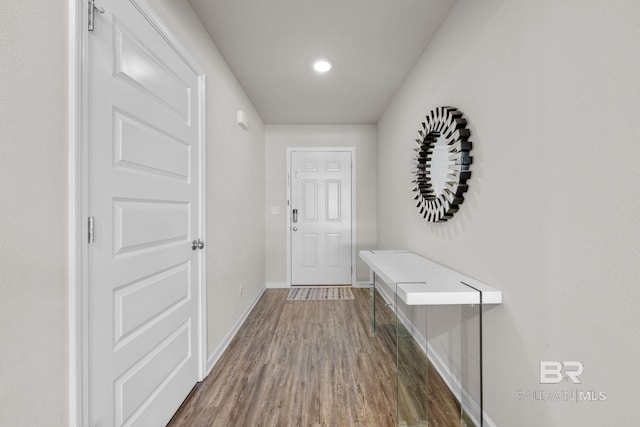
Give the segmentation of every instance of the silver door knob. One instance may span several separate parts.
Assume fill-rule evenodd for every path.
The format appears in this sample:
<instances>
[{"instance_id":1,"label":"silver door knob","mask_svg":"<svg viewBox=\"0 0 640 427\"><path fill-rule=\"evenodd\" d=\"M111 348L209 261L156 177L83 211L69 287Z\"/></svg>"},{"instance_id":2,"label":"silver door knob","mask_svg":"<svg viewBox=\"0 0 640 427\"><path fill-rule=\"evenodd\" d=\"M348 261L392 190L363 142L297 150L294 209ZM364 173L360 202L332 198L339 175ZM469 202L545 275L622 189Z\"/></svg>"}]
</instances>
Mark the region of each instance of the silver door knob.
<instances>
[{"instance_id":1,"label":"silver door knob","mask_svg":"<svg viewBox=\"0 0 640 427\"><path fill-rule=\"evenodd\" d=\"M204 247L204 242L199 238L195 240L193 240L192 245L192 250L194 251L197 249L203 249Z\"/></svg>"},{"instance_id":2,"label":"silver door knob","mask_svg":"<svg viewBox=\"0 0 640 427\"><path fill-rule=\"evenodd\" d=\"M297 227L293 227L293 231L297 231L299 229Z\"/></svg>"}]
</instances>

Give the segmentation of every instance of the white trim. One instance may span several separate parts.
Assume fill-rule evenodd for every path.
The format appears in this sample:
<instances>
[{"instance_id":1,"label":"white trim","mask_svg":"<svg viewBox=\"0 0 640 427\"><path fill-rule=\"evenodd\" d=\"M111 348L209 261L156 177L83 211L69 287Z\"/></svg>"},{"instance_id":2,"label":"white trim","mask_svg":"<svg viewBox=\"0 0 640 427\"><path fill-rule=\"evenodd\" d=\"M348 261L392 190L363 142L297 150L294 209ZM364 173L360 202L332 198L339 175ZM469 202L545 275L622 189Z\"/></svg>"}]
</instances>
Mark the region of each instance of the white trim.
<instances>
[{"instance_id":1,"label":"white trim","mask_svg":"<svg viewBox=\"0 0 640 427\"><path fill-rule=\"evenodd\" d=\"M372 286L370 282L368 281L358 281L351 285L355 288L371 288Z\"/></svg>"},{"instance_id":2,"label":"white trim","mask_svg":"<svg viewBox=\"0 0 640 427\"><path fill-rule=\"evenodd\" d=\"M69 0L68 53L68 131L69 135L68 146L68 313L69 355L68 366L69 376L68 417L70 426L81 426L88 425L87 372L87 295L85 287L87 276L86 240L86 228L83 220L87 218L87 152L86 148L87 134L87 81L86 77L87 61L86 53L87 41L87 2L82 0Z\"/></svg>"},{"instance_id":3,"label":"white trim","mask_svg":"<svg viewBox=\"0 0 640 427\"><path fill-rule=\"evenodd\" d=\"M266 290L266 288L262 288L240 318L234 325L225 338L214 352L209 357L207 361L207 367L205 377L208 375L215 366L231 342L258 302Z\"/></svg>"},{"instance_id":4,"label":"white trim","mask_svg":"<svg viewBox=\"0 0 640 427\"><path fill-rule=\"evenodd\" d=\"M199 119L200 123L199 135L200 163L199 170L200 174L199 180L200 186L199 203L200 211L199 221L200 239L207 241L206 219L207 217L206 178L206 113L205 109L206 105L206 76L202 72L198 77L200 100L199 107L200 115ZM198 310L199 332L198 340L199 342L199 349L198 372L199 381L203 380L207 373L206 367L207 355L207 256L207 246L199 252L200 262L200 277L198 291L198 296L200 304Z\"/></svg>"},{"instance_id":5,"label":"white trim","mask_svg":"<svg viewBox=\"0 0 640 427\"><path fill-rule=\"evenodd\" d=\"M287 176L286 183L286 197L287 201L286 214L286 283L287 287L290 287L292 282L291 277L291 153L291 149L287 147L286 156L286 172Z\"/></svg>"},{"instance_id":6,"label":"white trim","mask_svg":"<svg viewBox=\"0 0 640 427\"><path fill-rule=\"evenodd\" d=\"M289 286L286 282L266 282L266 288L269 289L273 289L290 288L290 284Z\"/></svg>"},{"instance_id":7,"label":"white trim","mask_svg":"<svg viewBox=\"0 0 640 427\"><path fill-rule=\"evenodd\" d=\"M265 285L267 289L275 289L290 288L292 287L285 282L266 282L266 285ZM369 282L365 281L358 281L352 284L353 289L354 288L371 288L371 284Z\"/></svg>"},{"instance_id":8,"label":"white trim","mask_svg":"<svg viewBox=\"0 0 640 427\"><path fill-rule=\"evenodd\" d=\"M352 268L351 283L353 284L357 282L357 255L356 226L356 216L357 218L356 201L357 178L356 169L356 147L349 147L352 154L351 157L351 243L352 259L351 264Z\"/></svg>"},{"instance_id":9,"label":"white trim","mask_svg":"<svg viewBox=\"0 0 640 427\"><path fill-rule=\"evenodd\" d=\"M287 167L287 187L286 191L287 201L286 230L286 266L287 272L286 283L289 288L292 282L291 273L291 196L291 153L296 151L303 152L351 152L351 263L352 267L351 280L351 284L357 283L357 268L356 249L357 245L356 236L356 159L356 147L287 147L287 157L286 161Z\"/></svg>"},{"instance_id":10,"label":"white trim","mask_svg":"<svg viewBox=\"0 0 640 427\"><path fill-rule=\"evenodd\" d=\"M87 293L88 273L88 257L86 220L88 209L88 159L87 155L88 137L88 101L87 80L88 60L87 56L88 40L87 20L88 6L86 0L69 0L68 49L68 225L68 339L69 351L68 417L70 427L89 425L88 384L88 297ZM204 70L194 58L160 21L146 0L129 0L193 70L199 77L199 88L201 95L200 140L201 150L201 189L200 193L201 215L200 228L202 235L206 236L206 115L205 110L206 98ZM201 381L206 374L206 336L206 264L204 253L201 253L200 287L197 294L200 299L198 318L200 323L198 368Z\"/></svg>"},{"instance_id":11,"label":"white trim","mask_svg":"<svg viewBox=\"0 0 640 427\"><path fill-rule=\"evenodd\" d=\"M463 409L470 418L474 425L479 425L479 420L474 416L480 412L480 406L466 390L463 390L459 379L452 372L444 361L432 347L428 343L426 339L419 331L405 313L396 310L395 301L383 287L376 285L376 289L382 297L404 326L412 333L412 337L431 363L451 392L461 404ZM483 413L484 427L497 427L495 423L484 410Z\"/></svg>"},{"instance_id":12,"label":"white trim","mask_svg":"<svg viewBox=\"0 0 640 427\"><path fill-rule=\"evenodd\" d=\"M182 43L178 40L164 23L160 19L158 15L154 11L147 0L129 0L140 12L167 42L171 46L175 49L176 52L194 72L197 76L203 76L205 72L199 62Z\"/></svg>"},{"instance_id":13,"label":"white trim","mask_svg":"<svg viewBox=\"0 0 640 427\"><path fill-rule=\"evenodd\" d=\"M468 392L462 388L460 380L451 371L445 362L430 345L426 344L426 353L433 366L451 391L458 399L467 415L476 426L480 425L476 414L480 414L480 406ZM488 427L497 427L495 423L484 410L483 412L483 426ZM414 337L423 350L425 349L424 345L425 339L418 332L418 337ZM462 398L460 396L461 392Z\"/></svg>"}]
</instances>

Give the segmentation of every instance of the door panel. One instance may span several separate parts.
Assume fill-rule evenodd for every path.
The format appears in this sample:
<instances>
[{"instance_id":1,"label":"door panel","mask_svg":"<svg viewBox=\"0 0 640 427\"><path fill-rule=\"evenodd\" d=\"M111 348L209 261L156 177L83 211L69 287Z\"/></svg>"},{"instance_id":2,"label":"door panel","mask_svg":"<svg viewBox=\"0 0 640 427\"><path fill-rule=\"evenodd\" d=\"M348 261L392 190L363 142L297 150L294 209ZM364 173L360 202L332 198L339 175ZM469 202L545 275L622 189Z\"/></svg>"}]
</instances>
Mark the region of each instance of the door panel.
<instances>
[{"instance_id":1,"label":"door panel","mask_svg":"<svg viewBox=\"0 0 640 427\"><path fill-rule=\"evenodd\" d=\"M303 267L307 269L314 268L318 268L318 258L317 254L318 246L318 235L313 233L305 233L303 239L303 252L304 256L303 261Z\"/></svg>"},{"instance_id":2,"label":"door panel","mask_svg":"<svg viewBox=\"0 0 640 427\"><path fill-rule=\"evenodd\" d=\"M336 268L340 266L340 255L342 248L342 235L339 233L327 233L325 236L325 265L328 267L332 267Z\"/></svg>"},{"instance_id":3,"label":"door panel","mask_svg":"<svg viewBox=\"0 0 640 427\"><path fill-rule=\"evenodd\" d=\"M95 217L96 243L89 246L88 319L89 421L92 426L136 426L165 425L199 379L200 347L199 294L203 252L191 250L191 241L201 237L201 115L202 79L131 0L112 0L104 4L106 13L99 15L94 32L89 34L89 215Z\"/></svg>"},{"instance_id":4,"label":"door panel","mask_svg":"<svg viewBox=\"0 0 640 427\"><path fill-rule=\"evenodd\" d=\"M114 111L115 136L115 166L121 168L127 168L141 173L154 174L183 181L188 180L191 153L189 144L179 140L143 122L120 111Z\"/></svg>"},{"instance_id":5,"label":"door panel","mask_svg":"<svg viewBox=\"0 0 640 427\"><path fill-rule=\"evenodd\" d=\"M130 420L135 420L144 412L150 408L157 410L153 405L155 395L163 393L166 388L177 374L181 374L182 368L191 360L190 347L191 326L189 322L186 322L154 348L146 356L123 372L115 381L115 393L116 425L123 425Z\"/></svg>"},{"instance_id":6,"label":"door panel","mask_svg":"<svg viewBox=\"0 0 640 427\"><path fill-rule=\"evenodd\" d=\"M115 77L121 78L168 106L187 122L190 120L189 113L190 89L189 85L184 83L171 66L166 64L157 56L152 47L146 44L126 28L125 24L117 17L114 17L114 47L115 51L114 62L114 71Z\"/></svg>"},{"instance_id":7,"label":"door panel","mask_svg":"<svg viewBox=\"0 0 640 427\"><path fill-rule=\"evenodd\" d=\"M325 190L326 199L325 203L326 209L326 221L334 221L341 222L341 216L340 214L341 210L341 181L331 180L326 181L326 192Z\"/></svg>"},{"instance_id":8,"label":"door panel","mask_svg":"<svg viewBox=\"0 0 640 427\"><path fill-rule=\"evenodd\" d=\"M191 291L188 278L190 267L189 263L185 263L154 274L141 280L136 280L121 287L114 291L114 317L115 343L116 347L136 334L142 333L148 327L153 326L159 318L182 305L191 298Z\"/></svg>"},{"instance_id":9,"label":"door panel","mask_svg":"<svg viewBox=\"0 0 640 427\"><path fill-rule=\"evenodd\" d=\"M297 209L297 221L291 216L291 273L292 285L351 284L352 255L351 248L351 152L342 151L328 152L316 152L292 151L290 162L291 184L291 212Z\"/></svg>"},{"instance_id":10,"label":"door panel","mask_svg":"<svg viewBox=\"0 0 640 427\"><path fill-rule=\"evenodd\" d=\"M113 201L114 211L114 248L116 257L122 254L142 250L159 249L165 245L173 243L182 244L189 239L190 217L190 204L177 202L172 203L143 200L117 200Z\"/></svg>"},{"instance_id":11,"label":"door panel","mask_svg":"<svg viewBox=\"0 0 640 427\"><path fill-rule=\"evenodd\" d=\"M318 221L317 196L317 189L318 185L316 180L304 180L303 183L303 195L302 193L303 205L302 214L305 221Z\"/></svg>"}]
</instances>

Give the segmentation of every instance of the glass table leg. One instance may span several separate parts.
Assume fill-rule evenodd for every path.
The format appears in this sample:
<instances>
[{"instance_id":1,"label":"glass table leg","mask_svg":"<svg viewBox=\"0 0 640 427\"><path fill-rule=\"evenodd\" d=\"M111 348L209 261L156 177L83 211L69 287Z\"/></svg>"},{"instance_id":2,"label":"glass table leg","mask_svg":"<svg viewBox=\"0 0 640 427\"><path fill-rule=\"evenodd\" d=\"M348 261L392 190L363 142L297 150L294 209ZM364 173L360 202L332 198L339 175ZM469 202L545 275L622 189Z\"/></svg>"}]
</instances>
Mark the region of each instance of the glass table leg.
<instances>
[{"instance_id":1,"label":"glass table leg","mask_svg":"<svg viewBox=\"0 0 640 427\"><path fill-rule=\"evenodd\" d=\"M478 304L440 306L433 310L428 306L401 306L396 289L396 367L397 371L396 412L397 427L455 426L464 427L483 427L482 321L483 310L481 293ZM449 383L446 380L446 372L439 372L430 357L439 355L428 353L424 346L429 340L430 327L428 321L435 318L438 323L432 323L439 334L432 343L442 349L445 362L454 368L450 373ZM426 342L417 339L421 334Z\"/></svg>"},{"instance_id":2,"label":"glass table leg","mask_svg":"<svg viewBox=\"0 0 640 427\"><path fill-rule=\"evenodd\" d=\"M373 276L372 285L370 289L370 324L371 332L372 336L376 337L376 310L375 303L376 295L375 276L375 272L371 275Z\"/></svg>"}]
</instances>

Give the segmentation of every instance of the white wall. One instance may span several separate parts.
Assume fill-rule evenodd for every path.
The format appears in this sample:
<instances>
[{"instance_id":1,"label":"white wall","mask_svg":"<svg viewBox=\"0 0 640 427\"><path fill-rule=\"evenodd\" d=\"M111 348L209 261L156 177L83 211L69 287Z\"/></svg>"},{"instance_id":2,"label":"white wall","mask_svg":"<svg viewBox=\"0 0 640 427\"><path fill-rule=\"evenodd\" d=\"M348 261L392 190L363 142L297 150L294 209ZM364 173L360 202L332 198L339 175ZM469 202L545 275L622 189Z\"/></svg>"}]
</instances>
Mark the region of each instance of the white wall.
<instances>
[{"instance_id":1,"label":"white wall","mask_svg":"<svg viewBox=\"0 0 640 427\"><path fill-rule=\"evenodd\" d=\"M265 241L266 249L266 283L282 285L286 282L286 228L287 202L287 170L286 155L287 147L356 147L356 236L357 250L376 248L376 162L376 127L372 125L291 125L267 125L266 130L265 175L265 203L264 207L266 235ZM368 268L358 259L357 266L357 280L368 281ZM280 206L280 215L273 215L270 210L270 206Z\"/></svg>"},{"instance_id":2,"label":"white wall","mask_svg":"<svg viewBox=\"0 0 640 427\"><path fill-rule=\"evenodd\" d=\"M207 179L207 275L208 351L210 355L216 352L233 327L264 287L264 140L264 124L190 6L185 0L149 0L165 24L199 61L206 73ZM237 110L246 111L249 121L249 131L242 130L236 123ZM243 286L243 296L239 294Z\"/></svg>"},{"instance_id":3,"label":"white wall","mask_svg":"<svg viewBox=\"0 0 640 427\"><path fill-rule=\"evenodd\" d=\"M484 353L485 409L498 426L637 425L634 403L640 396L633 362L640 353L640 331L637 325L637 306L640 301L640 237L639 216L640 100L640 2L619 0L605 2L590 0L460 0L390 105L378 125L378 239L380 248L407 248L503 290L505 304L485 311ZM470 188L460 212L448 223L432 224L422 221L415 208L410 183L412 144L424 114L438 105L455 105L467 115L472 134L474 163ZM565 382L556 386L539 384L540 360L579 360L585 365L581 385ZM517 391L604 390L608 398L603 402L519 401ZM429 320L432 325L440 320L437 310ZM446 335L435 338L437 346L447 339Z\"/></svg>"},{"instance_id":4,"label":"white wall","mask_svg":"<svg viewBox=\"0 0 640 427\"><path fill-rule=\"evenodd\" d=\"M66 300L67 296L66 253L66 227L67 185L66 180L67 138L67 64L67 2L59 0L45 2L34 0L1 0L0 5L0 426L61 426L67 424L67 345Z\"/></svg>"}]
</instances>

